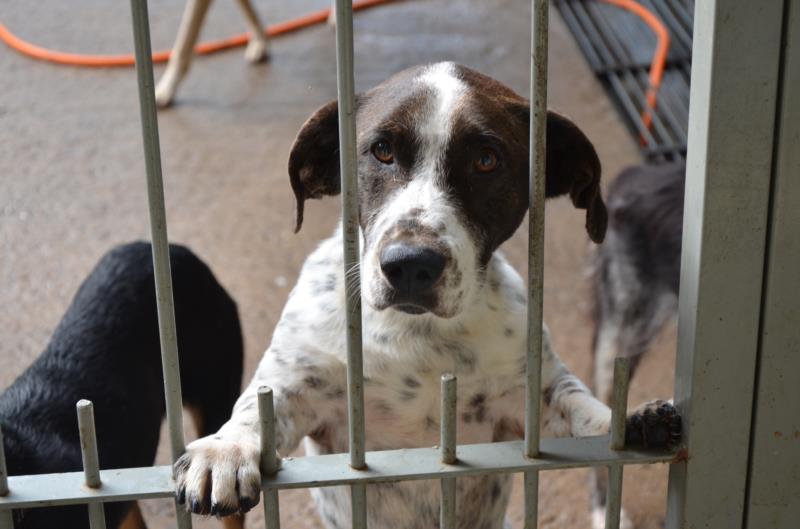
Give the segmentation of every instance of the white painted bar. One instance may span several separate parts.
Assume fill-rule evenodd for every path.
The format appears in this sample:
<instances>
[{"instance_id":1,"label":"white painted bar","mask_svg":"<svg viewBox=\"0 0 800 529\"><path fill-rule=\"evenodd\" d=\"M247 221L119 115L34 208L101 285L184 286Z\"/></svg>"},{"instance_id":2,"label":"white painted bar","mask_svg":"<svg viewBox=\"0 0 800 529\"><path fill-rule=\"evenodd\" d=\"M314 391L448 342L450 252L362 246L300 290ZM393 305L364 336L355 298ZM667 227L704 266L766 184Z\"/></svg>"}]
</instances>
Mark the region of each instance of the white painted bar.
<instances>
[{"instance_id":1,"label":"white painted bar","mask_svg":"<svg viewBox=\"0 0 800 529\"><path fill-rule=\"evenodd\" d=\"M423 448L368 452L369 466L364 470L353 469L349 464L349 453L284 459L280 470L274 477L264 477L262 488L288 489L442 478L600 466L615 464L646 464L672 462L677 454L668 452L614 451L610 449L610 436L587 438L542 439L540 458L531 459L524 457L524 442L520 441L463 445L458 446L458 464L442 465L440 448ZM84 477L82 472L20 476L10 476L9 481L10 494L0 498L0 509L84 503L95 501L118 501L175 496L170 466L126 469L101 470L102 490L92 490L82 486Z\"/></svg>"},{"instance_id":2,"label":"white painted bar","mask_svg":"<svg viewBox=\"0 0 800 529\"><path fill-rule=\"evenodd\" d=\"M171 454L173 463L184 453L185 445L182 418L182 399L172 287L162 173L154 88L152 57L147 0L131 0L136 68L147 181L147 187L156 292L167 420L169 427ZM175 502L179 529L190 529L191 518L188 512Z\"/></svg>"},{"instance_id":3,"label":"white painted bar","mask_svg":"<svg viewBox=\"0 0 800 529\"><path fill-rule=\"evenodd\" d=\"M92 489L99 489L102 485L99 470L99 460L92 401L80 400L76 405L82 459L84 470L84 485ZM88 504L89 520L91 529L105 529L106 525L103 504L96 502Z\"/></svg>"},{"instance_id":4,"label":"white painted bar","mask_svg":"<svg viewBox=\"0 0 800 529\"><path fill-rule=\"evenodd\" d=\"M688 460L671 467L666 528L736 529L742 527L762 289L781 33L782 2L755 2L751 0L704 0L696 2L684 218L675 399L682 413Z\"/></svg>"},{"instance_id":5,"label":"white painted bar","mask_svg":"<svg viewBox=\"0 0 800 529\"><path fill-rule=\"evenodd\" d=\"M261 470L262 476L272 476L278 471L279 465L276 448L275 425L275 414L272 388L263 386L258 389L258 405L260 421L261 461ZM279 502L277 489L264 490L264 502L265 524L267 529L280 529Z\"/></svg>"},{"instance_id":6,"label":"white painted bar","mask_svg":"<svg viewBox=\"0 0 800 529\"><path fill-rule=\"evenodd\" d=\"M779 104L768 253L762 317L758 375L750 456L750 469L746 510L746 528L795 529L800 525L800 414L797 407L800 402L800 276L800 237L797 230L800 225L800 4L796 0L787 6L785 25L781 88Z\"/></svg>"}]
</instances>

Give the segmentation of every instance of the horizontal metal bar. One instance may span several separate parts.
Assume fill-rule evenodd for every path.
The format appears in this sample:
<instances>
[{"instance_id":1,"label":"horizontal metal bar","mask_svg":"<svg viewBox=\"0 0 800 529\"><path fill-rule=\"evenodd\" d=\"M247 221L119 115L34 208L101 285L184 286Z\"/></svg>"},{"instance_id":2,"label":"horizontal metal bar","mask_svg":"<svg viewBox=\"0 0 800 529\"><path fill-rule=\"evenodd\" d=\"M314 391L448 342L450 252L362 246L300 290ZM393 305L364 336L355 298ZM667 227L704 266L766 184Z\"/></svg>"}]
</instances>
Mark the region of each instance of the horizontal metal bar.
<instances>
[{"instance_id":1,"label":"horizontal metal bar","mask_svg":"<svg viewBox=\"0 0 800 529\"><path fill-rule=\"evenodd\" d=\"M644 464L673 462L676 455L670 452L611 451L609 435L587 438L542 439L539 459L524 458L522 441L463 445L458 445L458 462L450 466L441 462L440 448L423 448L369 452L367 469L359 471L349 466L349 453L284 459L280 471L273 477L265 477L262 485L267 489L292 489L360 483L370 483L505 473L510 473L624 464ZM101 470L102 490L92 490L83 486L83 472L9 477L9 495L0 499L0 509L57 505L106 501L120 501L174 496L174 484L169 466Z\"/></svg>"}]
</instances>

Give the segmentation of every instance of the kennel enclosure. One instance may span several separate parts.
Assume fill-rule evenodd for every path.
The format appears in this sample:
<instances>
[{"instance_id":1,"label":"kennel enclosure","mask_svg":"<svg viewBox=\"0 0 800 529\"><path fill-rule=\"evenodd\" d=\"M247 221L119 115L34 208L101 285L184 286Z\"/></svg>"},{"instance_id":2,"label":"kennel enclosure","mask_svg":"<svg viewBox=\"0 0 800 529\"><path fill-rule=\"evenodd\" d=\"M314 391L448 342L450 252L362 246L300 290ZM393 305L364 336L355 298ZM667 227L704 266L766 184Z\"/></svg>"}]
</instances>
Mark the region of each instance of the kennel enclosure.
<instances>
[{"instance_id":1,"label":"kennel enclosure","mask_svg":"<svg viewBox=\"0 0 800 529\"><path fill-rule=\"evenodd\" d=\"M606 527L618 528L622 473L625 465L670 462L667 528L791 528L800 516L800 418L796 412L800 397L800 297L800 243L795 233L800 224L800 81L800 7L797 1L704 0L695 4L679 325L675 397L684 419L684 446L676 453L645 453L618 449L625 416L625 363L617 363L611 437L539 440L543 247L548 3L544 0L532 0L530 239L529 244L529 335L525 437L524 441L457 446L451 420L457 380L444 379L441 447L365 453L360 307L348 289L348 380L350 453L284 460L279 471L269 448L275 437L269 389L261 391L264 505L268 527L278 528L277 504L281 489L342 485L351 486L354 529L366 528L366 489L371 483L421 479L442 479L441 527L454 527L458 511L452 480L469 475L518 472L525 473L526 529L537 527L538 472L558 468L609 466L611 473ZM131 0L154 257L168 420L173 461L185 451L162 180L146 0ZM7 477L0 452L0 529L12 528L11 509L71 504L89 504L93 529L103 527L101 502L174 496L171 467L99 470L89 442L85 456L85 473ZM337 49L345 267L358 261L352 20L352 7L347 0L337 0ZM93 439L89 404L81 404L81 432ZM178 527L191 527L191 516L178 507Z\"/></svg>"}]
</instances>

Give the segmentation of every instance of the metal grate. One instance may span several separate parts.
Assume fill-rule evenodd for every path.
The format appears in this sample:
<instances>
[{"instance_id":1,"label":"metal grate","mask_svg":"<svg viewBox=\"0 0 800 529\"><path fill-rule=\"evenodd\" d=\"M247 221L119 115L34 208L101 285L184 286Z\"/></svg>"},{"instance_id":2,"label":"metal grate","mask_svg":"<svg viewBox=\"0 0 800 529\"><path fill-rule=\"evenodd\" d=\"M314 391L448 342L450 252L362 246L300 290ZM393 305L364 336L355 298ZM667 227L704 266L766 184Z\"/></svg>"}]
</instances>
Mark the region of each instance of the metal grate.
<instances>
[{"instance_id":1,"label":"metal grate","mask_svg":"<svg viewBox=\"0 0 800 529\"><path fill-rule=\"evenodd\" d=\"M657 44L657 36L640 17L627 10L600 0L554 0L555 5L580 47L592 69L604 85L648 161L656 162L685 159L687 146L689 98L694 0L638 0L639 4L653 14L667 29L669 36L669 51L664 66L663 78L657 92L655 108L650 110L647 98L651 85L649 77L651 63Z\"/></svg>"}]
</instances>

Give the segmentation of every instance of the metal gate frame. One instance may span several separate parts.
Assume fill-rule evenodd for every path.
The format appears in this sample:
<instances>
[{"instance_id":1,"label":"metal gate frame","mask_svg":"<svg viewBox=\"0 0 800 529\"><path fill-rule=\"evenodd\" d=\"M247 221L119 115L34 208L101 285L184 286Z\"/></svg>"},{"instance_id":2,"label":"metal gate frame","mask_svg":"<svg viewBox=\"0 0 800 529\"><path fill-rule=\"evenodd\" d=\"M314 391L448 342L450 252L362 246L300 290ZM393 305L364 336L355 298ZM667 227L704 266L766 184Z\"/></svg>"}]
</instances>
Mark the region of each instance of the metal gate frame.
<instances>
[{"instance_id":1,"label":"metal gate frame","mask_svg":"<svg viewBox=\"0 0 800 529\"><path fill-rule=\"evenodd\" d=\"M462 476L518 472L525 473L525 529L537 527L538 473L543 470L606 465L611 469L606 528L618 529L623 465L671 462L668 502L668 528L738 528L787 527L798 519L799 482L775 460L776 449L759 434L780 427L800 438L797 413L768 406L771 399L798 394L800 385L782 370L798 367L800 333L791 314L800 314L798 278L784 271L800 269L800 247L790 228L800 225L800 184L789 176L800 174L800 126L796 117L800 108L800 90L789 90L800 81L800 18L797 1L705 0L696 4L688 163L683 239L676 400L685 417L685 448L678 453L639 453L623 449L628 364L617 360L611 436L593 438L539 439L545 142L548 12L547 0L532 0L531 131L528 351L525 441L456 446L455 418L456 378L443 376L441 447L365 453L360 303L347 293L349 453L283 460L280 471L274 455L274 412L269 388L258 391L262 430L262 484L267 528L278 529L278 491L293 488L346 485L352 488L353 528L366 528L366 488L370 483L439 478L442 484L441 528L455 528L455 479ZM85 472L7 477L0 434L0 529L12 529L11 509L87 503L92 528L104 528L102 502L175 496L171 466L98 470L91 402L80 401L78 409ZM131 0L167 410L173 462L184 452L181 393L146 0ZM352 7L349 0L337 0L337 57L345 268L359 259L353 64ZM773 505L765 507L763 480L781 481L782 490ZM800 442L777 451L794 458L794 471L800 463ZM176 509L179 528L191 528L191 518L181 507ZM794 297L783 285L795 286Z\"/></svg>"}]
</instances>

